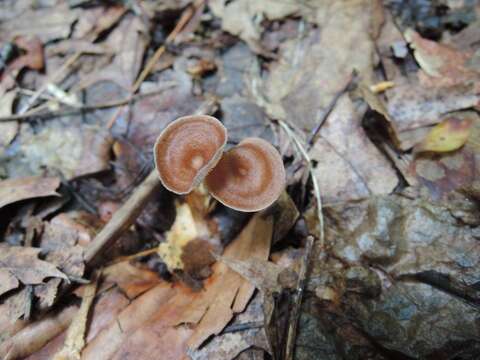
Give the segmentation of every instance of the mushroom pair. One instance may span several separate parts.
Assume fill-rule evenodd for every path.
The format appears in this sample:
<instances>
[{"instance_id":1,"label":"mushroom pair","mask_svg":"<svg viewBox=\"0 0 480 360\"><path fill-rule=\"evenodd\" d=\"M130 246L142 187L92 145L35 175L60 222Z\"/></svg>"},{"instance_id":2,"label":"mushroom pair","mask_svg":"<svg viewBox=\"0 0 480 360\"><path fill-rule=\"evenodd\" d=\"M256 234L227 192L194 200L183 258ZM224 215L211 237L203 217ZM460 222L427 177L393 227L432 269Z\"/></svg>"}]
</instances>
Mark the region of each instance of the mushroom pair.
<instances>
[{"instance_id":1,"label":"mushroom pair","mask_svg":"<svg viewBox=\"0 0 480 360\"><path fill-rule=\"evenodd\" d=\"M265 140L258 138L246 138L230 150L224 153L223 151L227 141L227 130L220 121L213 117L204 115L193 115L179 118L167 126L162 132L155 143L154 150L155 165L162 184L169 190L177 194L186 194L190 192L197 186L204 182L211 195L221 203L236 210L248 212L258 211L266 208L276 201L285 186L285 171L282 159L277 150Z\"/></svg>"}]
</instances>

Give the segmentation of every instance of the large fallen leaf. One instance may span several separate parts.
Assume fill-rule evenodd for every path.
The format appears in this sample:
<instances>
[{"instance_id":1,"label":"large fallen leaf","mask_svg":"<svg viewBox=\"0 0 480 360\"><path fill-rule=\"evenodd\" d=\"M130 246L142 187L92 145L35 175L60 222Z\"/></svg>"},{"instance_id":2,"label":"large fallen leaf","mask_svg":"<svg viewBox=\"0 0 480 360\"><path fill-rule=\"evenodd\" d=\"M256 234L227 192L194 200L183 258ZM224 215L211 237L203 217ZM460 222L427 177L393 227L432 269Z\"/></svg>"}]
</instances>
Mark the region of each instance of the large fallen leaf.
<instances>
[{"instance_id":1,"label":"large fallen leaf","mask_svg":"<svg viewBox=\"0 0 480 360\"><path fill-rule=\"evenodd\" d=\"M322 199L327 203L356 199L370 196L374 194L383 194L390 193L398 183L398 179L393 168L387 160L369 140L360 123L363 111L356 108L348 96L344 95L338 101L336 106L321 129L320 136L310 152L311 159L317 162L313 172L319 183L322 194Z\"/></svg>"},{"instance_id":2,"label":"large fallen leaf","mask_svg":"<svg viewBox=\"0 0 480 360\"><path fill-rule=\"evenodd\" d=\"M415 152L424 152L428 151L433 152L448 152L459 149L461 147L466 143L469 137L473 120L469 118L464 119L460 119L453 117L444 120L433 128L423 140L414 147Z\"/></svg>"},{"instance_id":3,"label":"large fallen leaf","mask_svg":"<svg viewBox=\"0 0 480 360\"><path fill-rule=\"evenodd\" d=\"M373 74L373 58L375 49L369 33L373 20L371 9L375 2L365 0L349 1L335 1L331 0L319 2L310 14L320 28L308 30L302 37L284 41L279 50L279 61L273 64L270 73L264 82L265 107L271 117L287 120L301 128L310 131L316 126L327 112L332 102L349 82L354 69L361 74L366 81L372 82Z\"/></svg>"},{"instance_id":4,"label":"large fallen leaf","mask_svg":"<svg viewBox=\"0 0 480 360\"><path fill-rule=\"evenodd\" d=\"M46 277L56 277L68 280L67 276L56 268L53 264L49 263L38 258L41 249L24 247L0 245L0 295L18 286L20 282L26 285L37 284L41 284Z\"/></svg>"},{"instance_id":5,"label":"large fallen leaf","mask_svg":"<svg viewBox=\"0 0 480 360\"><path fill-rule=\"evenodd\" d=\"M53 196L58 195L55 191L58 187L60 183L60 179L56 177L43 178L41 177L30 177L26 178L5 180L0 182L0 208L6 205L19 201L39 197Z\"/></svg>"},{"instance_id":6,"label":"large fallen leaf","mask_svg":"<svg viewBox=\"0 0 480 360\"><path fill-rule=\"evenodd\" d=\"M213 267L213 275L206 280L204 289L198 292L194 292L181 283L173 285L163 282L134 300L128 307L119 314L118 318L102 331L88 345L82 354L84 359L110 358L115 359L157 359L160 352L163 359L178 359L185 356L188 348L195 349L209 337L220 332L232 318L234 314L243 311L254 292L254 286L222 263L216 263ZM272 218L263 219L261 214L256 214L242 232L226 249L224 254L230 258L241 260L254 258L266 260L268 257L272 233Z\"/></svg>"}]
</instances>

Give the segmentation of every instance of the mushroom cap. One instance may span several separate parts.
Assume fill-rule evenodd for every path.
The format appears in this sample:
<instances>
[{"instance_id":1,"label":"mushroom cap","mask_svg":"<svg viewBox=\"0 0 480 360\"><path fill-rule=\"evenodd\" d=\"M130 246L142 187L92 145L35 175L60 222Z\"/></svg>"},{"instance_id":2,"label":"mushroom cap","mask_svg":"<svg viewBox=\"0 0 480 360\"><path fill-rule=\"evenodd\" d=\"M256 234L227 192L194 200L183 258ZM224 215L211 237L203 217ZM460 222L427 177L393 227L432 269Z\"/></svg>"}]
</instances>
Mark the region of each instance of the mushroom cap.
<instances>
[{"instance_id":1,"label":"mushroom cap","mask_svg":"<svg viewBox=\"0 0 480 360\"><path fill-rule=\"evenodd\" d=\"M215 168L206 176L205 183L212 196L223 204L236 210L248 212L258 211L266 208L276 201L283 190L286 182L285 170L282 159L278 151L268 142L259 138L246 138L233 148L225 153Z\"/></svg>"},{"instance_id":2,"label":"mushroom cap","mask_svg":"<svg viewBox=\"0 0 480 360\"><path fill-rule=\"evenodd\" d=\"M169 190L178 194L186 194L201 183L207 174L217 163L221 157L225 145L227 141L227 131L221 122L212 116L200 115L192 115L178 118L167 126L159 136L154 146L154 153L155 165L162 184Z\"/></svg>"}]
</instances>

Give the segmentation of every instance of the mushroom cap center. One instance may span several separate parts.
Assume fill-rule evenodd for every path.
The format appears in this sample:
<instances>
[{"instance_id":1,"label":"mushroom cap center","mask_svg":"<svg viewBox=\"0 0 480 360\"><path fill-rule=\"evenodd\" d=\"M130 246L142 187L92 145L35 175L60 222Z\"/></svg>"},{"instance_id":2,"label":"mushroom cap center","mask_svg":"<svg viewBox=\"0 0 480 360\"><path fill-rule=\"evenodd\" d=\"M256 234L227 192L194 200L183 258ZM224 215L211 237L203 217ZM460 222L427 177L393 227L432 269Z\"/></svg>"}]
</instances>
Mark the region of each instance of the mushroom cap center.
<instances>
[{"instance_id":1,"label":"mushroom cap center","mask_svg":"<svg viewBox=\"0 0 480 360\"><path fill-rule=\"evenodd\" d=\"M194 155L191 159L191 167L196 170L198 170L202 168L205 162L204 163L204 158L200 155Z\"/></svg>"}]
</instances>

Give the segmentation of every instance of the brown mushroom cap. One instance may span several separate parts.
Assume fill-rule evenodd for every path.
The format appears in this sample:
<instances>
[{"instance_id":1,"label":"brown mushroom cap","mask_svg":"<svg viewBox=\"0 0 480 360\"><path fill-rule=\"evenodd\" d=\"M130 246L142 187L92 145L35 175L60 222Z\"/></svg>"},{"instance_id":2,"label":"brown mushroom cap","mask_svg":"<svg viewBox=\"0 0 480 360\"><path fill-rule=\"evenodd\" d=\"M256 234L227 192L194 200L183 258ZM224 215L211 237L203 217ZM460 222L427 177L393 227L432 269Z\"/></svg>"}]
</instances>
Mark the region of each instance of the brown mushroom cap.
<instances>
[{"instance_id":1,"label":"brown mushroom cap","mask_svg":"<svg viewBox=\"0 0 480 360\"><path fill-rule=\"evenodd\" d=\"M279 153L269 142L259 138L247 138L229 151L225 153L215 168L206 176L205 183L212 196L225 205L236 210L250 212L265 209L278 199L285 186L286 178L283 162Z\"/></svg>"},{"instance_id":2,"label":"brown mushroom cap","mask_svg":"<svg viewBox=\"0 0 480 360\"><path fill-rule=\"evenodd\" d=\"M216 165L222 154L227 140L227 130L220 121L213 117L204 115L194 115L179 118L168 125L162 132L155 143L154 150L155 165L162 183L168 190L178 194L185 194L201 183L208 172Z\"/></svg>"}]
</instances>

